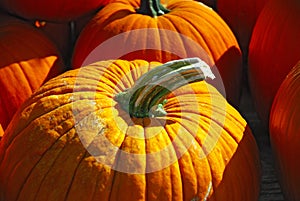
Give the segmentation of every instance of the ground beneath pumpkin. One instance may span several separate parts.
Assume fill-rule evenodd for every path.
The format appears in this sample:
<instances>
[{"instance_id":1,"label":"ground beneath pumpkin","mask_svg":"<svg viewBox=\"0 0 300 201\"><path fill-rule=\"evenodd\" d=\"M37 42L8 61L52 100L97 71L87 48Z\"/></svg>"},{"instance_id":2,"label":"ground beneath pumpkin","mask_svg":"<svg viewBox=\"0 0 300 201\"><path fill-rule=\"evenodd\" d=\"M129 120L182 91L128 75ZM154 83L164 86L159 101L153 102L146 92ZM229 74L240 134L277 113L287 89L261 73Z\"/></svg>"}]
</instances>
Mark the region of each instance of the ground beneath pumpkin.
<instances>
[{"instance_id":1,"label":"ground beneath pumpkin","mask_svg":"<svg viewBox=\"0 0 300 201\"><path fill-rule=\"evenodd\" d=\"M274 166L274 159L272 151L270 144L268 131L261 123L255 111L251 97L251 94L248 87L244 86L242 95L240 108L240 112L248 122L257 141L258 146L260 150L261 161L262 167L261 190L260 194L259 201L284 201L282 193L278 180Z\"/></svg>"}]
</instances>

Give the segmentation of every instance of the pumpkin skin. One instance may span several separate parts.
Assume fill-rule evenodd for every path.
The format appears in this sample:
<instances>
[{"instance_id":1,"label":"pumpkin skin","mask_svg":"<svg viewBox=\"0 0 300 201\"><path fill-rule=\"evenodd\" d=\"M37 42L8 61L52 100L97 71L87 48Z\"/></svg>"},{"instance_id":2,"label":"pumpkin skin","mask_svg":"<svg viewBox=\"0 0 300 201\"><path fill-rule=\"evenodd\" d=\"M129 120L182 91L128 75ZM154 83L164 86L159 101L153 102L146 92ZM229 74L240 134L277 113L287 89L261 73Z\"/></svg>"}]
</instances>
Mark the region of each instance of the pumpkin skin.
<instances>
[{"instance_id":1,"label":"pumpkin skin","mask_svg":"<svg viewBox=\"0 0 300 201\"><path fill-rule=\"evenodd\" d=\"M0 144L0 197L9 201L20 200L52 201L70 200L74 201L81 200L122 200L126 201L141 200L204 200L238 201L242 200L249 201L257 200L259 192L259 179L260 174L259 157L256 143L246 122L234 108L228 104L222 95L213 87L205 82L198 82L182 87L168 95L168 101L165 106L167 116L160 118L131 118L117 103L114 99L114 95L132 86L138 77L160 64L156 62L115 60L112 64L106 60L75 70L69 71L51 80L42 86L22 107L14 118ZM99 134L105 136L111 144L102 144L95 141L98 153L109 150L109 146L113 145L126 152L136 154L154 153L162 149L183 132L178 144L174 145L178 150L185 149L183 141L194 135L194 143L178 160L162 169L145 173L134 173L115 171L124 160L126 167L136 163L136 170L145 168L154 168L170 158L172 154L155 157L154 161L148 160L133 161L129 158L119 158L117 153L109 153L104 159L105 164L98 162L85 148L79 136L79 132L82 125L88 126L88 131L84 137L87 143L91 141L90 137L99 131L99 125L105 125L105 130L101 129ZM205 151L203 145L207 142L213 142L214 129L209 126L220 129L220 136L213 149L203 157L199 157ZM212 138L206 138L208 131L212 131ZM115 164L115 170L110 166L106 164ZM202 110L194 109L201 106ZM145 140L142 136L149 136Z\"/></svg>"},{"instance_id":2,"label":"pumpkin skin","mask_svg":"<svg viewBox=\"0 0 300 201\"><path fill-rule=\"evenodd\" d=\"M195 1L185 0L178 0L166 1L165 7L171 12L155 17L151 17L147 15L137 13L136 8L140 7L140 0L117 0L109 4L99 11L85 27L79 36L76 42L73 55L73 68L77 68L100 60L113 59L123 59L128 60L141 59L149 61L158 61L163 63L171 60L190 57L199 57L211 65L215 73L220 74L226 93L223 93L230 103L237 106L239 102L241 92L242 70L242 58L240 49L236 39L232 32L228 26L215 11L201 3ZM96 57L90 55L94 50ZM218 88L222 93L224 89Z\"/></svg>"},{"instance_id":3,"label":"pumpkin skin","mask_svg":"<svg viewBox=\"0 0 300 201\"><path fill-rule=\"evenodd\" d=\"M299 19L300 11L300 2L296 0L281 1L279 0L272 0L267 2L258 19L254 28L249 48L248 64L248 79L256 110L264 125L268 127L270 109L275 95L280 85L290 70L300 58L300 54L299 50L300 42L299 38L300 32L300 23Z\"/></svg>"},{"instance_id":4,"label":"pumpkin skin","mask_svg":"<svg viewBox=\"0 0 300 201\"><path fill-rule=\"evenodd\" d=\"M4 130L5 130L15 112L22 103L38 88L48 79L58 75L64 71L64 65L58 50L57 49L46 36L36 30L28 24L15 18L8 16L4 14L0 14L0 59L0 122Z\"/></svg>"},{"instance_id":5,"label":"pumpkin skin","mask_svg":"<svg viewBox=\"0 0 300 201\"><path fill-rule=\"evenodd\" d=\"M248 49L251 36L254 26L259 15L265 4L269 0L242 0L244 1L236 0L217 0L217 11L220 15L230 27L236 36L242 51L246 60L248 53Z\"/></svg>"},{"instance_id":6,"label":"pumpkin skin","mask_svg":"<svg viewBox=\"0 0 300 201\"><path fill-rule=\"evenodd\" d=\"M300 175L299 171L300 165L299 159L300 155L299 149L300 143L300 137L299 139L300 129L299 123L300 117L300 108L299 104L300 98L300 61L289 73L278 90L273 103L270 115L270 138L272 147L274 152L282 189L286 200L291 201L295 201L300 199L299 187L300 185Z\"/></svg>"},{"instance_id":7,"label":"pumpkin skin","mask_svg":"<svg viewBox=\"0 0 300 201\"><path fill-rule=\"evenodd\" d=\"M40 19L38 20L53 21L67 21L74 20L82 16L94 11L109 3L109 0L87 0L89 1L83 0L72 1L60 0L46 0L42 1L30 0L1 0L0 5L3 9L12 14L18 16L22 18L33 20Z\"/></svg>"}]
</instances>

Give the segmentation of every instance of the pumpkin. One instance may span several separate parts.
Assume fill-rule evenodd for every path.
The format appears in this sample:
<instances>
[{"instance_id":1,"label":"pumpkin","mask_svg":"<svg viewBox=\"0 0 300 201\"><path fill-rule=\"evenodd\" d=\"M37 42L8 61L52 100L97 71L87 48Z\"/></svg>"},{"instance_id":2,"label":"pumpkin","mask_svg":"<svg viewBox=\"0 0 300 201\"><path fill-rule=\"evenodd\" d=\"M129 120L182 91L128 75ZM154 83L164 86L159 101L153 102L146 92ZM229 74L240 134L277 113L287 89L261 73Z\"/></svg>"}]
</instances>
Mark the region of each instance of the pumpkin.
<instances>
[{"instance_id":1,"label":"pumpkin","mask_svg":"<svg viewBox=\"0 0 300 201\"><path fill-rule=\"evenodd\" d=\"M238 105L241 91L242 67L242 60L240 48L235 37L230 29L218 14L209 7L201 3L190 0L176 0L166 1L166 4L162 4L157 0L153 1L145 0L116 0L107 5L96 14L83 29L76 42L73 55L73 69L93 63L100 60L115 59L122 59L129 60L140 59L150 61L158 61L163 63L171 60L192 57L198 57L202 59L212 67L217 79L221 84L215 84L214 86L225 95L230 103L234 105Z\"/></svg>"},{"instance_id":2,"label":"pumpkin","mask_svg":"<svg viewBox=\"0 0 300 201\"><path fill-rule=\"evenodd\" d=\"M146 200L182 200L186 201L195 200L250 201L257 200L259 192L260 170L259 155L256 142L246 122L241 116L214 87L202 80L207 77L213 77L207 64L195 57L163 64L141 60L128 61L122 60L101 61L75 70L71 70L48 81L24 103L12 121L0 143L0 197L4 200L34 200L39 201L86 200L121 200L125 201Z\"/></svg>"},{"instance_id":3,"label":"pumpkin","mask_svg":"<svg viewBox=\"0 0 300 201\"><path fill-rule=\"evenodd\" d=\"M109 3L109 0L78 0L74 1L66 0L45 0L41 1L31 0L0 0L0 7L3 7L4 10L14 15L27 19L34 20L39 19L37 20L53 21L57 22L74 20L82 16L86 15L99 9L103 6Z\"/></svg>"},{"instance_id":4,"label":"pumpkin","mask_svg":"<svg viewBox=\"0 0 300 201\"><path fill-rule=\"evenodd\" d=\"M4 14L0 14L0 76L0 123L5 130L15 112L22 103L38 88L47 80L52 77L56 76L64 71L64 66L58 50L47 37L40 32L36 30L28 24L22 21Z\"/></svg>"},{"instance_id":5,"label":"pumpkin","mask_svg":"<svg viewBox=\"0 0 300 201\"><path fill-rule=\"evenodd\" d=\"M270 117L270 139L273 151L275 155L275 159L278 169L281 187L286 200L291 201L300 200L300 194L299 190L300 182L300 172L299 174L300 164L299 160L300 154L299 148L300 144L300 140L299 136L300 132L300 104L299 106L300 98L300 60L296 66L292 69L282 83L275 96L271 110Z\"/></svg>"},{"instance_id":6,"label":"pumpkin","mask_svg":"<svg viewBox=\"0 0 300 201\"><path fill-rule=\"evenodd\" d=\"M248 52L248 48L252 32L257 19L259 15L265 4L269 0L242 0L244 1L238 0L217 0L217 11L219 14L225 21L228 24L235 35L238 41L244 56L245 62L246 63Z\"/></svg>"},{"instance_id":7,"label":"pumpkin","mask_svg":"<svg viewBox=\"0 0 300 201\"><path fill-rule=\"evenodd\" d=\"M251 92L256 110L264 125L268 127L270 109L275 95L280 85L292 67L300 58L300 54L299 50L300 42L299 38L300 34L300 23L299 19L300 13L300 1L296 0L289 0L285 1L277 0L269 0L266 4L258 18L254 28L249 48L248 64L248 76Z\"/></svg>"}]
</instances>

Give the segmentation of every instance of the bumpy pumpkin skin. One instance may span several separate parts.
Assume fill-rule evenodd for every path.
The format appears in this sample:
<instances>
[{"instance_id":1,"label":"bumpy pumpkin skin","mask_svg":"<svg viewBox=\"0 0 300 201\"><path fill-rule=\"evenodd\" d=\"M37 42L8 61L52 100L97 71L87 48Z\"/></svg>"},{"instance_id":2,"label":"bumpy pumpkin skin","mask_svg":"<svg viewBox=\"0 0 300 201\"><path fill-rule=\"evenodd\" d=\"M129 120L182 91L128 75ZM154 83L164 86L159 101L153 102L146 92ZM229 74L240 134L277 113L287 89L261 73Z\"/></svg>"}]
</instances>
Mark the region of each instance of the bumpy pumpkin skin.
<instances>
[{"instance_id":1,"label":"bumpy pumpkin skin","mask_svg":"<svg viewBox=\"0 0 300 201\"><path fill-rule=\"evenodd\" d=\"M64 66L59 52L55 46L46 36L36 30L28 24L15 18L0 14L0 59L0 123L5 130L12 117L20 105L38 88L47 80L58 75L64 71Z\"/></svg>"},{"instance_id":2,"label":"bumpy pumpkin skin","mask_svg":"<svg viewBox=\"0 0 300 201\"><path fill-rule=\"evenodd\" d=\"M80 69L69 71L51 80L41 87L20 109L0 142L0 197L4 200L49 201L76 200L100 200L104 201L121 200L127 201L144 200L181 200L188 201L193 200L252 201L258 199L260 174L259 157L256 143L246 122L234 108L230 106L215 88L203 81L188 85L175 90L167 97L168 101L164 106L168 116L157 118L130 118L114 99L114 95L132 86L135 80L150 69L158 65L158 63L138 60L132 62L117 60L108 68L109 62L103 61ZM176 139L180 141L174 145L174 152L166 153L151 159L149 153L160 151ZM162 169L146 173L141 172L159 167L182 150L186 150L180 158ZM134 161L129 157L124 157L112 147L116 147L124 152L146 156ZM93 156L83 147L86 142L90 149L95 151ZM101 141L97 141L102 135L111 142L105 144ZM187 149L184 144L191 139L192 145ZM115 170L122 168L123 172ZM104 161L99 163L96 159Z\"/></svg>"},{"instance_id":3,"label":"bumpy pumpkin skin","mask_svg":"<svg viewBox=\"0 0 300 201\"><path fill-rule=\"evenodd\" d=\"M83 0L70 1L62 0L46 0L42 1L32 0L1 0L0 5L5 10L14 15L27 19L33 20L40 19L38 20L59 21L66 21L73 20L79 17L94 11L109 3L109 0L87 0L89 1Z\"/></svg>"},{"instance_id":4,"label":"bumpy pumpkin skin","mask_svg":"<svg viewBox=\"0 0 300 201\"><path fill-rule=\"evenodd\" d=\"M300 164L299 160L300 154L299 148L300 144L300 140L299 136L300 132L300 124L299 126L300 114L300 61L289 73L281 85L274 99L270 116L270 137L278 169L282 188L286 200L293 201L300 200L300 194L299 190L300 182L300 172L299 174Z\"/></svg>"},{"instance_id":5,"label":"bumpy pumpkin skin","mask_svg":"<svg viewBox=\"0 0 300 201\"><path fill-rule=\"evenodd\" d=\"M276 93L280 85L293 66L300 60L300 54L299 50L300 42L299 38L300 34L300 23L299 19L300 11L300 1L296 0L289 0L285 1L277 0L269 0L266 4L260 15L254 28L249 48L248 64L248 73L249 83L255 106L259 116L266 127L268 127L270 109Z\"/></svg>"},{"instance_id":6,"label":"bumpy pumpkin skin","mask_svg":"<svg viewBox=\"0 0 300 201\"><path fill-rule=\"evenodd\" d=\"M175 59L191 57L199 57L208 63L213 67L217 67L225 87L227 100L236 106L238 105L241 91L242 69L242 58L240 49L237 40L228 26L215 11L201 3L195 1L185 0L176 0L166 1L164 5L170 12L155 18L147 15L137 13L136 8L140 8L140 0L118 0L112 2L98 12L94 18L88 23L79 36L74 49L73 60L73 67L77 68L100 60L121 58L127 60L141 59L149 61L158 61L163 63ZM87 58L96 47L99 49L96 57L89 60ZM224 89L218 88L220 92Z\"/></svg>"}]
</instances>

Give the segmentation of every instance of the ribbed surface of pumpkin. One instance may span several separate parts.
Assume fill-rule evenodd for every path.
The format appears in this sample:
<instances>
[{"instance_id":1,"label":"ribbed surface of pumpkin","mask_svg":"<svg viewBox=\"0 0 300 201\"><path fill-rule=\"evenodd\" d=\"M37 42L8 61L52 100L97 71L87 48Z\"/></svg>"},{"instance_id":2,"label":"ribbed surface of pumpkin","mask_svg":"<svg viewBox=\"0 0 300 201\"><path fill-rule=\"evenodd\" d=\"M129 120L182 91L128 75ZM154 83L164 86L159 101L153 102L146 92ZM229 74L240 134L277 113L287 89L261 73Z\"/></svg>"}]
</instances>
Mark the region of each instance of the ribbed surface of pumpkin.
<instances>
[{"instance_id":1,"label":"ribbed surface of pumpkin","mask_svg":"<svg viewBox=\"0 0 300 201\"><path fill-rule=\"evenodd\" d=\"M157 118L131 118L113 99L114 95L132 86L138 77L159 64L155 62L150 63L140 60L130 62L118 60L113 63L103 61L96 64L67 72L51 80L44 85L23 105L0 142L0 199L5 200L47 201L108 200L136 201L141 200L186 200L252 201L258 199L259 191L260 164L256 143L246 122L234 108L230 106L215 88L203 81L181 87L167 96L168 101L164 107L168 116ZM162 151L168 146L168 151Z\"/></svg>"},{"instance_id":2,"label":"ribbed surface of pumpkin","mask_svg":"<svg viewBox=\"0 0 300 201\"><path fill-rule=\"evenodd\" d=\"M295 201L300 199L300 194L299 190L300 182L300 172L299 174L300 164L299 160L300 154L299 148L300 144L300 140L299 136L300 132L300 92L300 61L289 73L281 85L274 99L270 116L270 137L278 168L281 184L286 200Z\"/></svg>"}]
</instances>

